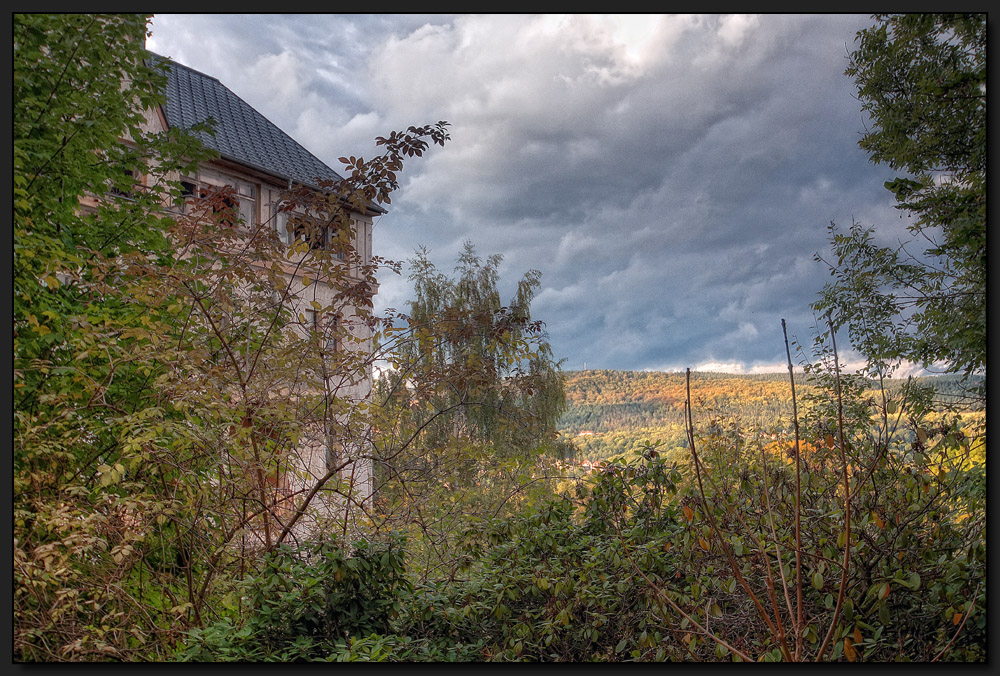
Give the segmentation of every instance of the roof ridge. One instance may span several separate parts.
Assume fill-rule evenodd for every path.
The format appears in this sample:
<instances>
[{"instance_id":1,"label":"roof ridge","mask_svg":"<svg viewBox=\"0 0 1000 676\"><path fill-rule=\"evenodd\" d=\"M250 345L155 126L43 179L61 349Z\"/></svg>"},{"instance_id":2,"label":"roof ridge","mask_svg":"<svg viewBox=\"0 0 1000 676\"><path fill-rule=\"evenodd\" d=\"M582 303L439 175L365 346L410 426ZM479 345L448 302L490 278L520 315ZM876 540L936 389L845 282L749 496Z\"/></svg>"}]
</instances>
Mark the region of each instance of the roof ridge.
<instances>
[{"instance_id":1,"label":"roof ridge","mask_svg":"<svg viewBox=\"0 0 1000 676\"><path fill-rule=\"evenodd\" d=\"M170 57L158 54L147 49L147 51L152 58L152 60L158 62L157 66L164 63L171 67L177 66L197 74L205 78L213 80L224 86L220 79L186 65Z\"/></svg>"}]
</instances>

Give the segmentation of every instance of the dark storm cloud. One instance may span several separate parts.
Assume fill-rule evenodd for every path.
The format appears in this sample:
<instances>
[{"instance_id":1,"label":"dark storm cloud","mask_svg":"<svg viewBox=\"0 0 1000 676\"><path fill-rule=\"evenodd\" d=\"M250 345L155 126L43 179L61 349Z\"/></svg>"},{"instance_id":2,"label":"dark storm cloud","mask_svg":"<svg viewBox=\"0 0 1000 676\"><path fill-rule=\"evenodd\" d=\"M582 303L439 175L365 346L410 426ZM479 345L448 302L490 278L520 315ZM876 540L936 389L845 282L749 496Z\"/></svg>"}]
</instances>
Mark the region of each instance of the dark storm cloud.
<instances>
[{"instance_id":1,"label":"dark storm cloud","mask_svg":"<svg viewBox=\"0 0 1000 676\"><path fill-rule=\"evenodd\" d=\"M442 270L449 271L464 239L475 242L481 254L503 253L502 277L508 294L526 269L541 270L543 286L532 309L546 322L554 350L571 368L684 368L716 363L747 370L781 365L785 356L779 321L785 317L792 332L807 340L813 319L808 307L829 276L812 254L825 249L828 222L900 223L882 183L892 174L870 164L857 144L865 122L844 67L856 33L871 21L858 15L654 16L385 15L197 16L157 17L151 47L217 77L333 167L341 154L373 155L373 137L413 124L450 120L452 142L409 164L391 211L376 227L376 246L387 258L404 259L423 244ZM410 294L404 277L383 276L380 304L402 308Z\"/></svg>"}]
</instances>

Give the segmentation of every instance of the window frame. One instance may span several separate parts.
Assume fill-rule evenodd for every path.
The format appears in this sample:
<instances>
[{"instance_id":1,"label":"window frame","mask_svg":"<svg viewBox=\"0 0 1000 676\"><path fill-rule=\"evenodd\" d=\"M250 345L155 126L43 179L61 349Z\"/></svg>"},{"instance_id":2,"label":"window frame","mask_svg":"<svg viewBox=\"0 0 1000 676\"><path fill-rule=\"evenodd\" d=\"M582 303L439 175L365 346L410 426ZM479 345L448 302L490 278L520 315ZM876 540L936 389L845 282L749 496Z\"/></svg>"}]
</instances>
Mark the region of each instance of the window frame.
<instances>
[{"instance_id":1,"label":"window frame","mask_svg":"<svg viewBox=\"0 0 1000 676\"><path fill-rule=\"evenodd\" d=\"M310 251L322 250L330 253L332 257L339 261L346 261L348 256L342 248L333 246L338 237L337 233L344 227L338 223L336 217L324 219L306 211L282 211L280 203L274 207L276 216L275 227L282 242L290 247L301 238L309 244ZM354 231L352 239L356 237L356 219L345 214L346 226ZM282 238L282 229L289 234ZM321 237L314 237L317 233Z\"/></svg>"},{"instance_id":2,"label":"window frame","mask_svg":"<svg viewBox=\"0 0 1000 676\"><path fill-rule=\"evenodd\" d=\"M237 180L235 188L236 198L237 203L236 208L238 213L243 221L242 226L249 230L254 230L259 224L257 205L260 192L259 187L252 183Z\"/></svg>"}]
</instances>

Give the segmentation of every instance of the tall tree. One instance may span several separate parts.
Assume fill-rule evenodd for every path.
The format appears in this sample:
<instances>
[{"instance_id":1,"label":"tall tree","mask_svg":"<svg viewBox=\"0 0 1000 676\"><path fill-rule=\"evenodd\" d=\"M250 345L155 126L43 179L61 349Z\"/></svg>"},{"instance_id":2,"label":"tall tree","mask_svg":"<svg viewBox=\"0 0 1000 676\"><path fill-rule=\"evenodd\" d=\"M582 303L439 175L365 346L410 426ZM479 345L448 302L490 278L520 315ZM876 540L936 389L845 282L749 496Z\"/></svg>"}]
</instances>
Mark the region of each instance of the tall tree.
<instances>
[{"instance_id":1,"label":"tall tree","mask_svg":"<svg viewBox=\"0 0 1000 676\"><path fill-rule=\"evenodd\" d=\"M986 14L906 14L875 16L876 25L859 33L846 73L854 79L863 109L871 115L871 127L859 143L875 163L885 164L905 174L884 184L896 197L898 208L911 216L912 242L889 248L876 243L874 230L855 223L845 234L831 227L833 282L827 285L813 308L832 315L835 327L847 326L854 346L866 356L872 374L886 375L904 359L926 366L943 363L947 372L986 373Z\"/></svg>"},{"instance_id":2,"label":"tall tree","mask_svg":"<svg viewBox=\"0 0 1000 676\"><path fill-rule=\"evenodd\" d=\"M504 306L498 289L500 254L482 260L471 243L466 243L451 277L438 271L422 248L410 262L415 295L399 327L389 331L383 348L391 368L376 382L375 401L381 406L378 439L382 510L387 522L410 521L416 509L426 509L430 493L439 492L465 515L491 514L502 505L515 506L522 489L545 473L537 459L547 451L559 453L555 427L565 404L562 373L553 358L542 323L531 318L530 303L540 283L540 272L531 270L519 281L512 300ZM438 517L442 541L454 523Z\"/></svg>"},{"instance_id":3,"label":"tall tree","mask_svg":"<svg viewBox=\"0 0 1000 676\"><path fill-rule=\"evenodd\" d=\"M498 288L498 269L503 257L497 254L482 260L468 241L458 259L454 279L437 271L423 249L410 261L416 298L411 301L407 321L416 339L402 343L394 357L401 367L395 374L395 392L433 402L432 411L450 410L449 416L438 416L438 431L443 437L425 442L438 443L445 437L457 435L468 442L487 448L494 458L525 456L545 446L550 441L564 404L562 376L552 356L541 322L531 320L530 303L540 283L540 273L532 269L521 279L510 303L503 305Z\"/></svg>"}]
</instances>

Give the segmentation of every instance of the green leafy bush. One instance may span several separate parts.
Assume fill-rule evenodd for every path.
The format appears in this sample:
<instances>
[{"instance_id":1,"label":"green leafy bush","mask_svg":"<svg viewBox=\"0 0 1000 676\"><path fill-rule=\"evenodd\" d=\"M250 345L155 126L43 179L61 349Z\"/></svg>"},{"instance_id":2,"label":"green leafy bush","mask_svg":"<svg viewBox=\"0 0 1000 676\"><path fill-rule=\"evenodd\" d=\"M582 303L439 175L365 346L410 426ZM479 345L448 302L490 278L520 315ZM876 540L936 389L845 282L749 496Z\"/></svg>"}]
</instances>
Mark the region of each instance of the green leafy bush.
<instances>
[{"instance_id":1,"label":"green leafy bush","mask_svg":"<svg viewBox=\"0 0 1000 676\"><path fill-rule=\"evenodd\" d=\"M355 645L356 638L389 633L391 620L400 610L399 598L409 588L404 576L402 541L393 540L377 543L362 540L353 543L350 554L336 541L325 539L296 548L284 544L266 556L262 572L250 578L247 584L250 610L241 626L227 618L193 631L179 658L188 661L272 661L321 660L351 654L364 654L374 660L386 651L374 639Z\"/></svg>"}]
</instances>

